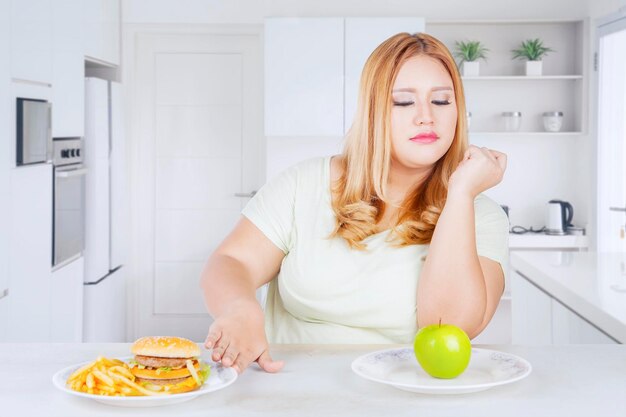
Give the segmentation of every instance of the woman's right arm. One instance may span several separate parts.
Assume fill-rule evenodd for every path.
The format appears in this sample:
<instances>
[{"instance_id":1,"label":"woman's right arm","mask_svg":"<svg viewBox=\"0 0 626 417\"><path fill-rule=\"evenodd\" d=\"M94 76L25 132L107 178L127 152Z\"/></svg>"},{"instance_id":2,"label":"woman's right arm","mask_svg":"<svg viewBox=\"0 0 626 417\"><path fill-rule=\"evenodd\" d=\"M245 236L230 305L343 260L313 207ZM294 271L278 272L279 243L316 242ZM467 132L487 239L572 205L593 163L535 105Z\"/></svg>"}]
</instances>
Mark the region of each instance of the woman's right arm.
<instances>
[{"instance_id":1,"label":"woman's right arm","mask_svg":"<svg viewBox=\"0 0 626 417\"><path fill-rule=\"evenodd\" d=\"M212 357L214 361L221 361L224 366L232 366L240 373L253 361L257 361L260 367L268 372L275 372L281 369L284 364L280 361L273 361L269 355L267 338L265 334L263 310L256 299L256 290L273 279L278 272L285 254L275 245L247 218L242 217L236 226L210 257L202 273L201 283L207 308L214 320L204 346L213 349Z\"/></svg>"}]
</instances>

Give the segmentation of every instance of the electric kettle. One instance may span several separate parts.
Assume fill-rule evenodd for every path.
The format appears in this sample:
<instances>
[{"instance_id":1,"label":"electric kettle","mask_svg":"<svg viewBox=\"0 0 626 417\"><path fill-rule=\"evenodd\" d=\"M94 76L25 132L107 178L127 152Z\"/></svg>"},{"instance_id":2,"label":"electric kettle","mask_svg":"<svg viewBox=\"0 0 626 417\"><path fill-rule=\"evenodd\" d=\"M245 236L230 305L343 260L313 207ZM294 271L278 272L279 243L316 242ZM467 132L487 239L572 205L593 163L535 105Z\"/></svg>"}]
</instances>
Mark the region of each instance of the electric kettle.
<instances>
[{"instance_id":1,"label":"electric kettle","mask_svg":"<svg viewBox=\"0 0 626 417\"><path fill-rule=\"evenodd\" d=\"M565 235L569 227L573 226L571 222L573 218L573 207L569 202L558 200L550 200L547 205L546 226L546 234L553 235Z\"/></svg>"}]
</instances>

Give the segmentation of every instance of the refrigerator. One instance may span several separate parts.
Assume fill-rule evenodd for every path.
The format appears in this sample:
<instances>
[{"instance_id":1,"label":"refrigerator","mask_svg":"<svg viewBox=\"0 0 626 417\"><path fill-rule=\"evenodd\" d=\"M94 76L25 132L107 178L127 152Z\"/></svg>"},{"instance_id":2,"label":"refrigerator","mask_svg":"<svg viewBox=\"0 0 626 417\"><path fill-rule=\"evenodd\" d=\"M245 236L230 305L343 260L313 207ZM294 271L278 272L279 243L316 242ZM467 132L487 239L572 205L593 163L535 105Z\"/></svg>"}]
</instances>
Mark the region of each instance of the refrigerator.
<instances>
[{"instance_id":1,"label":"refrigerator","mask_svg":"<svg viewBox=\"0 0 626 417\"><path fill-rule=\"evenodd\" d=\"M127 219L125 169L125 150L122 110L122 84L88 76L85 80L85 117L84 162L88 171L86 176L85 197L84 303L83 342L126 342L126 271L124 264L127 251L124 237L128 234Z\"/></svg>"}]
</instances>

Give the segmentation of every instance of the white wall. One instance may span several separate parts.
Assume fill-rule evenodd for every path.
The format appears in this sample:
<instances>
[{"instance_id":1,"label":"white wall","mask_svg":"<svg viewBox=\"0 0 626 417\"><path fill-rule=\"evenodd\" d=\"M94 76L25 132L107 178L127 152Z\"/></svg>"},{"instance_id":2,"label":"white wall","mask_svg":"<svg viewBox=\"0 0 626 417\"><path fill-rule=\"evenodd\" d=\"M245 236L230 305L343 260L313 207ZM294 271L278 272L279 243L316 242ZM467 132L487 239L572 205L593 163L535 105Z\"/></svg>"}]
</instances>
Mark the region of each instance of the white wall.
<instances>
[{"instance_id":1,"label":"white wall","mask_svg":"<svg viewBox=\"0 0 626 417\"><path fill-rule=\"evenodd\" d=\"M595 19L615 12L621 8L626 8L626 0L590 0L586 2L588 7L587 9L588 15Z\"/></svg>"},{"instance_id":2,"label":"white wall","mask_svg":"<svg viewBox=\"0 0 626 417\"><path fill-rule=\"evenodd\" d=\"M275 16L296 17L346 16L417 16L433 19L488 19L492 18L505 19L544 18L578 18L587 14L589 0L528 0L522 1L504 0L450 0L429 2L412 0L373 1L353 0L275 0L269 1L246 0L123 0L123 23L250 23L257 24L262 23L264 17Z\"/></svg>"},{"instance_id":3,"label":"white wall","mask_svg":"<svg viewBox=\"0 0 626 417\"><path fill-rule=\"evenodd\" d=\"M412 0L400 0L385 2L366 2L354 0L310 0L302 1L280 0L269 1L243 0L180 0L176 2L165 0L122 0L124 24L183 23L208 24L263 24L263 17L276 16L307 17L330 16L421 16L428 20L475 19L583 19L591 16L588 46L594 48L594 18L613 12L626 4L626 0L529 0L522 2L507 0L452 0L436 2L420 2ZM554 197L570 201L575 207L574 223L592 228L595 202L594 122L595 112L590 101L589 118L589 134L570 137L514 137L481 139L480 144L504 151L510 155L508 172L503 184L488 193L502 204L510 205L512 224L539 227L544 224L545 203ZM267 138L268 160L268 176L282 170L293 153L315 156L328 153L340 147L341 138L322 138L317 141L312 138ZM595 86L593 76L589 80L590 85L588 97L592 100ZM590 59L586 73L593 75ZM518 191L520 182L527 185L522 192Z\"/></svg>"}]
</instances>

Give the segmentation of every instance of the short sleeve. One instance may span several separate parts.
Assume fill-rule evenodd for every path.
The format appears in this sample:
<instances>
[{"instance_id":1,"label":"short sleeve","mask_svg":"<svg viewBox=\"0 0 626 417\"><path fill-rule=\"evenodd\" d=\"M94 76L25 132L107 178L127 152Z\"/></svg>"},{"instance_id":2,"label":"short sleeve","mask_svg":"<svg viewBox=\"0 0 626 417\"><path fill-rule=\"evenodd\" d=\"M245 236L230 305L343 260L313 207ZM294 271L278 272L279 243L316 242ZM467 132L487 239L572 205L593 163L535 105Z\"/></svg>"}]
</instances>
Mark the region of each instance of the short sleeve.
<instances>
[{"instance_id":1,"label":"short sleeve","mask_svg":"<svg viewBox=\"0 0 626 417\"><path fill-rule=\"evenodd\" d=\"M242 210L242 214L248 219L271 241L286 254L290 251L293 241L294 213L297 178L297 169L293 166L272 179L264 185L260 189Z\"/></svg>"},{"instance_id":2,"label":"short sleeve","mask_svg":"<svg viewBox=\"0 0 626 417\"><path fill-rule=\"evenodd\" d=\"M475 200L475 220L477 255L486 257L499 263L501 265L505 278L508 274L509 258L509 220L504 211L495 201L481 194Z\"/></svg>"}]
</instances>

